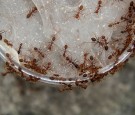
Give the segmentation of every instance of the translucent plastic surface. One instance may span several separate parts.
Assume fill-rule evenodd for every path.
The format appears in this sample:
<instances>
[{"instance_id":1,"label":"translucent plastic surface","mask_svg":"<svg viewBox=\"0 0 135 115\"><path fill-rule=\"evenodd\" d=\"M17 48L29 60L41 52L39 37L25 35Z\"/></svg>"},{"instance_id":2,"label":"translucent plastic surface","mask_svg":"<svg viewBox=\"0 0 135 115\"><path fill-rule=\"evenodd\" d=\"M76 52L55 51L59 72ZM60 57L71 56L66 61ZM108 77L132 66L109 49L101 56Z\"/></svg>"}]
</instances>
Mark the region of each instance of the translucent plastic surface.
<instances>
[{"instance_id":1,"label":"translucent plastic surface","mask_svg":"<svg viewBox=\"0 0 135 115\"><path fill-rule=\"evenodd\" d=\"M29 75L38 78L42 81L56 83L68 83L84 80L96 81L106 75L120 63L124 63L125 61L133 52L134 47L132 46L134 41L134 22L135 14L131 8L132 16L129 17L129 8L135 6L131 6L131 0L122 0L124 1L114 0L4 0L0 0L0 28L3 39L0 42L1 54L5 59L7 52L11 57L10 63L14 63L11 60L18 63L18 66L12 68L16 68L16 70L21 67L21 71L25 73L25 76L29 77ZM5 42L5 38L9 42L10 43Z\"/></svg>"}]
</instances>

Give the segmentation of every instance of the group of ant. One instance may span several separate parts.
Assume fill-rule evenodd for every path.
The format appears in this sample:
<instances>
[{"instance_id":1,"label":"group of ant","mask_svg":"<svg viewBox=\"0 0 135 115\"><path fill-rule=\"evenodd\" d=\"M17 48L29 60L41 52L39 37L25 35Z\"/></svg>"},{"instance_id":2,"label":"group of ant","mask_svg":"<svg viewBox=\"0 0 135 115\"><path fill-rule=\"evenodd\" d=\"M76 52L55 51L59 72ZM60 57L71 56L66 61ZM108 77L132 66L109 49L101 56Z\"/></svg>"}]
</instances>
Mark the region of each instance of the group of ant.
<instances>
[{"instance_id":1,"label":"group of ant","mask_svg":"<svg viewBox=\"0 0 135 115\"><path fill-rule=\"evenodd\" d=\"M112 57L116 57L116 60L114 64L114 68L107 72L102 74L97 74L98 70L101 67L97 68L87 67L91 70L95 70L90 72L95 74L94 75L94 76L91 74L85 74L86 71L84 71L86 69L87 70L85 63L87 59L88 53L85 53L84 56L84 63L80 65L77 66L77 69L81 70L83 73L84 70L83 76L84 77L89 77L91 82L99 81L105 76L109 73L113 74L121 68L122 68L124 64L125 64L128 59L123 62L119 63L120 64L115 65L118 61L119 56L126 50L131 43L132 43L133 47L131 50L131 48L126 51L129 52L133 52L134 55L135 51L135 39L133 39L135 35L135 27L134 29L135 21L135 4L132 0L128 9L128 11L125 15L121 17L121 22L117 22L109 25L107 26L112 27L119 24L123 22L127 23L126 24L125 30L121 31L121 34L125 34L126 35L126 39L123 45L124 45L124 48L120 50L121 49L116 49L116 51L110 55L109 54L108 59L111 59ZM100 36L102 37L95 38L91 38L92 42L97 43L107 51L109 49L107 40L105 36ZM65 55L67 51L68 46L66 44L64 48L65 49L63 55L65 57L66 57ZM67 85L64 87L66 91L68 88L70 91L71 87L72 86ZM90 60L93 61L94 57L92 56L90 56ZM72 61L69 62L72 63ZM122 1L124 0L119 0ZM78 86L77 83L76 85ZM86 85L85 83L84 86Z\"/></svg>"},{"instance_id":2,"label":"group of ant","mask_svg":"<svg viewBox=\"0 0 135 115\"><path fill-rule=\"evenodd\" d=\"M79 64L70 57L67 52L69 47L66 43L66 45L64 45L64 50L62 55L64 59L80 72L80 75L83 75L83 77L89 77L91 82L99 81L101 79L109 73L100 74L100 75L97 74L99 67L94 66L95 64L95 60L94 56L89 56L89 59L88 57L88 53L85 53L84 56L84 62L81 64ZM126 27L124 31L121 31L122 35L123 34L127 33L125 44L124 44L125 46L123 50L118 50L107 58L110 59L114 56L119 57L123 52L129 45L132 41L135 34L135 30L133 27L135 23L135 4L132 0L130 3L130 6L126 15L121 17L121 21L124 22L126 22ZM47 71L51 69L51 62L48 62L46 67L44 69L41 67L37 65L37 60L35 59L29 61L23 60L25 59L20 59L20 62L23 62L25 67L32 69L38 73L47 74ZM102 37L92 37L91 40L94 43L99 44L106 52L109 49L108 42L105 36L100 36ZM8 62L6 62L7 72L1 74L4 75L4 76L9 73L16 73L16 70L15 70L10 66ZM88 81L78 81L76 80L75 84L80 87L85 88L87 87ZM60 77L60 75L59 74L55 74L51 77L49 78L52 80L59 80L64 81L67 79ZM51 42L50 41L47 48L51 51L53 49L53 45L57 37L53 36ZM123 63L116 66L110 71L110 73L114 73L126 62L123 62ZM29 81L33 81L35 82L41 79L39 78L35 78L32 76L28 76L30 77L24 77ZM0 40L3 40L8 46L12 47L13 45L6 39L2 39L2 34L0 34ZM38 48L34 47L34 51L38 53L40 56L44 58L45 57L44 55ZM70 89L71 89L72 85L68 84L62 84L65 90ZM22 42L19 46L18 53L19 55L21 53L22 45L23 45ZM110 24L109 27L112 27L121 23L122 22L115 22L117 23ZM9 54L7 52L6 57L10 60L8 61L12 62L12 60ZM133 42L134 48L133 50L127 50L130 52L135 51L135 42ZM100 2L98 7L97 9L97 13L99 10L102 2ZM24 76L23 73L20 68L18 69L22 76ZM87 66L86 61L88 61L92 64L89 66ZM86 71L88 71L94 74L85 74ZM29 16L26 17L30 18L33 13L30 13L29 11ZM83 7L82 5L80 8L80 12L83 8ZM32 11L36 10L34 11L38 10L36 8ZM71 80L73 79L68 79Z\"/></svg>"},{"instance_id":3,"label":"group of ant","mask_svg":"<svg viewBox=\"0 0 135 115\"><path fill-rule=\"evenodd\" d=\"M81 16L82 11L85 9L83 5L80 5L78 8L77 12L74 16L75 19L79 20ZM97 6L94 12L95 14L99 14L99 13L101 9L102 6L103 8L103 0L98 0L97 5ZM125 0L115 0L112 2L118 2L123 1Z\"/></svg>"},{"instance_id":4,"label":"group of ant","mask_svg":"<svg viewBox=\"0 0 135 115\"><path fill-rule=\"evenodd\" d=\"M75 15L73 17L79 20L81 16L82 11L85 9L83 5L80 5L78 8L77 13L75 13ZM26 18L30 18L34 15L33 14L37 12L38 10L36 6L34 6L28 13L26 16ZM96 9L95 9L94 13L97 14L98 14L101 9L103 2L103 0L98 0ZM116 2L119 1L117 2L123 1L125 0L114 0L114 2Z\"/></svg>"}]
</instances>

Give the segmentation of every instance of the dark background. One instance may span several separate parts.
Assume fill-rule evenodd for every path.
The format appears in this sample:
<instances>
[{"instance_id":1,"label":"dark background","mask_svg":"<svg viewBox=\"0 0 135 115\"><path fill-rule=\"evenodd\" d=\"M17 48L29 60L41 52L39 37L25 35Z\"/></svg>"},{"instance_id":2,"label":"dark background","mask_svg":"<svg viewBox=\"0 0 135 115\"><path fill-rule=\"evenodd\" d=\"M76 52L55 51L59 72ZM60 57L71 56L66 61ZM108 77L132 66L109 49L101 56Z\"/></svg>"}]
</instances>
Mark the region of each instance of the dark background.
<instances>
[{"instance_id":1,"label":"dark background","mask_svg":"<svg viewBox=\"0 0 135 115\"><path fill-rule=\"evenodd\" d=\"M27 82L18 77L12 76L14 75L9 75L5 77L1 76L0 79L0 115L135 115L135 62L135 58L132 58L121 71L112 76L109 76L100 82L93 85L90 85L86 90L80 89L76 89L72 91L60 92L56 89L58 88L51 87L42 83L33 83ZM3 65L1 60L0 59L1 65L0 63L1 71L3 70Z\"/></svg>"}]
</instances>

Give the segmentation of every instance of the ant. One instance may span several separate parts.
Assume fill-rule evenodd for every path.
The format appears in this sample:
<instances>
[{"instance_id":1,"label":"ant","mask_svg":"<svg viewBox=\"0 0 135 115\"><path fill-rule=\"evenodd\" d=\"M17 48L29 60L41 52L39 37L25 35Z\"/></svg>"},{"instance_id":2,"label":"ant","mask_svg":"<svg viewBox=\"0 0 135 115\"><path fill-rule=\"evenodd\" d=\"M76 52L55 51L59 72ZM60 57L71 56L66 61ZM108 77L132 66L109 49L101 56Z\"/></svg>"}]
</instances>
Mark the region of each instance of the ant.
<instances>
[{"instance_id":1,"label":"ant","mask_svg":"<svg viewBox=\"0 0 135 115\"><path fill-rule=\"evenodd\" d=\"M13 67L15 65L11 62L13 62L12 59L11 55L8 53L5 54L8 59L10 62Z\"/></svg>"},{"instance_id":2,"label":"ant","mask_svg":"<svg viewBox=\"0 0 135 115\"><path fill-rule=\"evenodd\" d=\"M26 81L35 82L39 81L41 79L30 75L28 75L30 76L26 78Z\"/></svg>"},{"instance_id":3,"label":"ant","mask_svg":"<svg viewBox=\"0 0 135 115\"><path fill-rule=\"evenodd\" d=\"M50 63L52 62L48 62L47 67L45 67L45 68L46 73L49 69L50 70L52 64Z\"/></svg>"},{"instance_id":4,"label":"ant","mask_svg":"<svg viewBox=\"0 0 135 115\"><path fill-rule=\"evenodd\" d=\"M8 62L5 63L6 67L6 72L0 74L3 76L6 76L7 74L14 73L17 71L13 69ZM7 54L8 56L10 55L8 54Z\"/></svg>"},{"instance_id":5,"label":"ant","mask_svg":"<svg viewBox=\"0 0 135 115\"><path fill-rule=\"evenodd\" d=\"M68 56L66 55L68 47L68 45L65 45L64 47L64 51L63 56L67 62L72 63L70 64L74 65L74 67L78 69L79 67L79 65L75 62Z\"/></svg>"},{"instance_id":6,"label":"ant","mask_svg":"<svg viewBox=\"0 0 135 115\"><path fill-rule=\"evenodd\" d=\"M53 76L57 77L61 76L58 74L53 74Z\"/></svg>"},{"instance_id":7,"label":"ant","mask_svg":"<svg viewBox=\"0 0 135 115\"><path fill-rule=\"evenodd\" d=\"M98 14L102 4L102 0L98 0L98 5L94 13Z\"/></svg>"},{"instance_id":8,"label":"ant","mask_svg":"<svg viewBox=\"0 0 135 115\"><path fill-rule=\"evenodd\" d=\"M66 45L65 44L64 49L63 57L66 57L66 53L68 48L68 45Z\"/></svg>"},{"instance_id":9,"label":"ant","mask_svg":"<svg viewBox=\"0 0 135 115\"><path fill-rule=\"evenodd\" d=\"M79 20L80 18L80 14L83 9L84 9L84 6L82 5L80 5L77 12L74 17Z\"/></svg>"},{"instance_id":10,"label":"ant","mask_svg":"<svg viewBox=\"0 0 135 115\"><path fill-rule=\"evenodd\" d=\"M134 7L134 2L132 0L130 3L130 7Z\"/></svg>"},{"instance_id":11,"label":"ant","mask_svg":"<svg viewBox=\"0 0 135 115\"><path fill-rule=\"evenodd\" d=\"M108 26L108 27L112 27L116 25L118 25L123 22L118 22L120 21L112 23L111 22Z\"/></svg>"},{"instance_id":12,"label":"ant","mask_svg":"<svg viewBox=\"0 0 135 115\"><path fill-rule=\"evenodd\" d=\"M106 73L99 74L95 74L94 77L90 78L90 79L92 83L96 82L100 82L104 77L108 75L108 72L104 72Z\"/></svg>"},{"instance_id":13,"label":"ant","mask_svg":"<svg viewBox=\"0 0 135 115\"><path fill-rule=\"evenodd\" d=\"M22 42L19 46L19 48L17 52L18 52L19 55L21 53L22 45L23 45Z\"/></svg>"},{"instance_id":14,"label":"ant","mask_svg":"<svg viewBox=\"0 0 135 115\"><path fill-rule=\"evenodd\" d=\"M34 47L34 50L38 53L39 53L40 56L44 58L45 56L44 55L38 48Z\"/></svg>"},{"instance_id":15,"label":"ant","mask_svg":"<svg viewBox=\"0 0 135 115\"><path fill-rule=\"evenodd\" d=\"M12 47L13 45L6 39L4 39L4 41L8 46Z\"/></svg>"},{"instance_id":16,"label":"ant","mask_svg":"<svg viewBox=\"0 0 135 115\"><path fill-rule=\"evenodd\" d=\"M88 53L84 53L84 60L83 65L85 66L87 61L91 62L89 63L93 65L93 62L94 58L91 54L91 57L90 55L88 60L87 56L88 58Z\"/></svg>"},{"instance_id":17,"label":"ant","mask_svg":"<svg viewBox=\"0 0 135 115\"><path fill-rule=\"evenodd\" d=\"M75 83L75 85L84 89L86 89L88 86L88 80L81 80L83 81L76 80Z\"/></svg>"},{"instance_id":18,"label":"ant","mask_svg":"<svg viewBox=\"0 0 135 115\"><path fill-rule=\"evenodd\" d=\"M38 10L36 6L32 8L27 15L26 18L30 18L33 14L34 13L38 11L36 10Z\"/></svg>"},{"instance_id":19,"label":"ant","mask_svg":"<svg viewBox=\"0 0 135 115\"><path fill-rule=\"evenodd\" d=\"M102 37L98 37L97 39L93 37L92 39L91 37L92 42L98 43L100 47L101 46L107 51L109 49L107 40L105 36L100 36Z\"/></svg>"},{"instance_id":20,"label":"ant","mask_svg":"<svg viewBox=\"0 0 135 115\"><path fill-rule=\"evenodd\" d=\"M59 83L63 86L59 87L59 91L62 92L72 90L73 88L71 84L61 83Z\"/></svg>"},{"instance_id":21,"label":"ant","mask_svg":"<svg viewBox=\"0 0 135 115\"><path fill-rule=\"evenodd\" d=\"M4 31L0 31L0 39L1 41L3 37L2 34L6 32L3 30Z\"/></svg>"},{"instance_id":22,"label":"ant","mask_svg":"<svg viewBox=\"0 0 135 115\"><path fill-rule=\"evenodd\" d=\"M97 60L91 55L90 55L88 59L88 53L85 53L84 56L84 61L81 65L80 63L80 74L78 75L81 75L87 71L91 72L93 74L97 72L100 67L98 67L95 65ZM88 62L87 64L85 63Z\"/></svg>"},{"instance_id":23,"label":"ant","mask_svg":"<svg viewBox=\"0 0 135 115\"><path fill-rule=\"evenodd\" d=\"M115 63L117 61L119 56L123 53L125 49L122 50L116 49L117 50L110 55L108 57L109 60L113 58L116 60Z\"/></svg>"},{"instance_id":24,"label":"ant","mask_svg":"<svg viewBox=\"0 0 135 115\"><path fill-rule=\"evenodd\" d=\"M65 57L66 61L67 61L72 64L75 68L79 69L80 68L79 65L70 58L67 56Z\"/></svg>"},{"instance_id":25,"label":"ant","mask_svg":"<svg viewBox=\"0 0 135 115\"><path fill-rule=\"evenodd\" d=\"M49 45L48 44L48 48L51 52L52 49L52 45L53 47L54 41L57 39L55 38L57 37L53 36L51 41Z\"/></svg>"}]
</instances>

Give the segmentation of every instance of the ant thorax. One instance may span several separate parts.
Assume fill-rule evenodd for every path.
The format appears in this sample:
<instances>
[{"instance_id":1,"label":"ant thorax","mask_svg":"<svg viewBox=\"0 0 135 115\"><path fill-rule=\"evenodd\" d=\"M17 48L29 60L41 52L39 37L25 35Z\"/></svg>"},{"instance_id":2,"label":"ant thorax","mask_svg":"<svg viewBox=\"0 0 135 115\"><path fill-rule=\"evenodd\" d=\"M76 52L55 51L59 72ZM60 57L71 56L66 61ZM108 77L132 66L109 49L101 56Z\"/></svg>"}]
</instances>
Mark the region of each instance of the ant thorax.
<instances>
[{"instance_id":1,"label":"ant thorax","mask_svg":"<svg viewBox=\"0 0 135 115\"><path fill-rule=\"evenodd\" d=\"M59 80L63 78L69 78L87 76L86 74L87 72L89 76L98 75L102 68L109 66L118 62L120 56L128 49L128 52L133 50L128 48L132 43L135 32L134 26L135 24L135 0L68 0L31 0L33 1L23 0L1 0L0 9L0 46L8 49L4 51L12 56L14 53L16 61L24 67L25 67L32 71L51 77L51 79L55 79ZM97 80L94 77L93 80ZM31 77L32 80L36 80L34 79ZM11 48L13 50L8 50Z\"/></svg>"}]
</instances>

